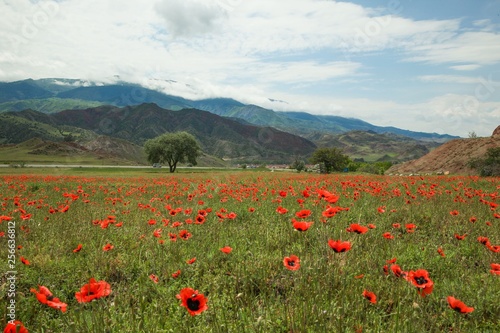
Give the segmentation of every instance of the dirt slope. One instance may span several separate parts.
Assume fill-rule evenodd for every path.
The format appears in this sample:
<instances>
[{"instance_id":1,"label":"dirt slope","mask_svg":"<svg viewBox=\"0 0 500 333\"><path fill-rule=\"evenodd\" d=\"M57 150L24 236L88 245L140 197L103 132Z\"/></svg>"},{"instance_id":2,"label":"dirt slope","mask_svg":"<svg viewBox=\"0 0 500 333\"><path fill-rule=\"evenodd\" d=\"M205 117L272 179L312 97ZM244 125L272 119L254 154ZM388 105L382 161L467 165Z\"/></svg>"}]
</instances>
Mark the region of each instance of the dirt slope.
<instances>
[{"instance_id":1,"label":"dirt slope","mask_svg":"<svg viewBox=\"0 0 500 333\"><path fill-rule=\"evenodd\" d=\"M429 153L418 159L395 165L386 171L386 174L432 173L447 172L454 174L463 174L467 175L478 174L475 170L468 168L467 165L470 159L484 156L488 148L496 147L500 147L500 126L498 126L493 133L491 137L476 138L458 139L452 140L440 146Z\"/></svg>"}]
</instances>

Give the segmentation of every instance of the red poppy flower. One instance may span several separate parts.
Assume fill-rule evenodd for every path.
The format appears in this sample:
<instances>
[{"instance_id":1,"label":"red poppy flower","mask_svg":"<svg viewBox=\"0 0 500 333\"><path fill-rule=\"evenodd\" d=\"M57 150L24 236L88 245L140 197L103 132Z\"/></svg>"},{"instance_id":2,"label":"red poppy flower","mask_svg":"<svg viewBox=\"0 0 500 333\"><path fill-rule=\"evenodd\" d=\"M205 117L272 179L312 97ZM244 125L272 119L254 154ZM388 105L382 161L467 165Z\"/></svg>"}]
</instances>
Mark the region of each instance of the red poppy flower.
<instances>
[{"instance_id":1,"label":"red poppy flower","mask_svg":"<svg viewBox=\"0 0 500 333\"><path fill-rule=\"evenodd\" d=\"M155 229L153 233L153 236L157 238L160 238L162 233L162 229L160 227L159 229Z\"/></svg>"},{"instance_id":2,"label":"red poppy flower","mask_svg":"<svg viewBox=\"0 0 500 333\"><path fill-rule=\"evenodd\" d=\"M187 240L193 235L187 230L181 230L179 233L179 237L183 239L183 240Z\"/></svg>"},{"instance_id":3,"label":"red poppy flower","mask_svg":"<svg viewBox=\"0 0 500 333\"><path fill-rule=\"evenodd\" d=\"M461 313L469 313L474 311L474 309L475 308L466 306L462 301L451 296L448 296L447 299L449 306L454 310Z\"/></svg>"},{"instance_id":4,"label":"red poppy flower","mask_svg":"<svg viewBox=\"0 0 500 333\"><path fill-rule=\"evenodd\" d=\"M437 252L443 257L445 257L446 256L442 248L440 248L442 247L438 248Z\"/></svg>"},{"instance_id":5,"label":"red poppy flower","mask_svg":"<svg viewBox=\"0 0 500 333\"><path fill-rule=\"evenodd\" d=\"M402 270L400 266L396 264L394 264L390 266L390 268L393 273L396 277L399 277L406 278L407 274L407 272L403 271Z\"/></svg>"},{"instance_id":6,"label":"red poppy flower","mask_svg":"<svg viewBox=\"0 0 500 333\"><path fill-rule=\"evenodd\" d=\"M487 237L479 236L477 239L480 243L487 246L490 245L490 242L488 238Z\"/></svg>"},{"instance_id":7,"label":"red poppy flower","mask_svg":"<svg viewBox=\"0 0 500 333\"><path fill-rule=\"evenodd\" d=\"M189 264L193 264L196 260L196 257L194 257L186 261L188 265Z\"/></svg>"},{"instance_id":8,"label":"red poppy flower","mask_svg":"<svg viewBox=\"0 0 500 333\"><path fill-rule=\"evenodd\" d=\"M486 247L491 251L497 253L499 253L500 251L500 245L496 245L492 246L493 245L487 245Z\"/></svg>"},{"instance_id":9,"label":"red poppy flower","mask_svg":"<svg viewBox=\"0 0 500 333\"><path fill-rule=\"evenodd\" d=\"M360 224L355 223L353 225L352 223L348 229L347 227L347 231L350 232L354 232L358 234L362 234L366 233L369 229L367 227L359 225Z\"/></svg>"},{"instance_id":10,"label":"red poppy flower","mask_svg":"<svg viewBox=\"0 0 500 333\"><path fill-rule=\"evenodd\" d=\"M195 222L193 223L198 224L203 224L205 221L205 216L199 214L195 219Z\"/></svg>"},{"instance_id":11,"label":"red poppy flower","mask_svg":"<svg viewBox=\"0 0 500 333\"><path fill-rule=\"evenodd\" d=\"M148 222L149 225L154 225L158 222L156 220L152 219L151 218Z\"/></svg>"},{"instance_id":12,"label":"red poppy flower","mask_svg":"<svg viewBox=\"0 0 500 333\"><path fill-rule=\"evenodd\" d=\"M340 197L325 190L318 190L318 194L320 198L322 198L326 201L333 204L334 203L336 203L340 198Z\"/></svg>"},{"instance_id":13,"label":"red poppy flower","mask_svg":"<svg viewBox=\"0 0 500 333\"><path fill-rule=\"evenodd\" d=\"M171 274L173 278L177 278L181 273L181 270L177 270L177 271Z\"/></svg>"},{"instance_id":14,"label":"red poppy flower","mask_svg":"<svg viewBox=\"0 0 500 333\"><path fill-rule=\"evenodd\" d=\"M460 215L459 214L458 210L452 210L454 211L450 211L450 214L454 216Z\"/></svg>"},{"instance_id":15,"label":"red poppy flower","mask_svg":"<svg viewBox=\"0 0 500 333\"><path fill-rule=\"evenodd\" d=\"M6 326L3 332L6 333L28 333L28 331L22 323L21 321L17 320L13 321L9 321Z\"/></svg>"},{"instance_id":16,"label":"red poppy flower","mask_svg":"<svg viewBox=\"0 0 500 333\"><path fill-rule=\"evenodd\" d=\"M231 219L235 219L237 216L237 214L233 212L231 212L225 216L227 217L225 218Z\"/></svg>"},{"instance_id":17,"label":"red poppy flower","mask_svg":"<svg viewBox=\"0 0 500 333\"><path fill-rule=\"evenodd\" d=\"M158 283L159 281L159 277L154 274L150 274L149 277L154 283Z\"/></svg>"},{"instance_id":18,"label":"red poppy flower","mask_svg":"<svg viewBox=\"0 0 500 333\"><path fill-rule=\"evenodd\" d=\"M394 258L387 260L386 259L386 263L390 264L394 264L397 260L396 256L395 258Z\"/></svg>"},{"instance_id":19,"label":"red poppy flower","mask_svg":"<svg viewBox=\"0 0 500 333\"><path fill-rule=\"evenodd\" d=\"M500 264L493 263L490 265L492 269L491 268L490 272L495 275L500 275Z\"/></svg>"},{"instance_id":20,"label":"red poppy flower","mask_svg":"<svg viewBox=\"0 0 500 333\"><path fill-rule=\"evenodd\" d=\"M368 224L368 228L370 229L374 229L377 227L373 224Z\"/></svg>"},{"instance_id":21,"label":"red poppy flower","mask_svg":"<svg viewBox=\"0 0 500 333\"><path fill-rule=\"evenodd\" d=\"M21 262L25 265L30 265L30 261L25 258L22 256L20 258Z\"/></svg>"},{"instance_id":22,"label":"red poppy flower","mask_svg":"<svg viewBox=\"0 0 500 333\"><path fill-rule=\"evenodd\" d=\"M291 255L290 257L286 257L283 259L283 263L286 269L294 271L297 270L300 268L300 259L295 255Z\"/></svg>"},{"instance_id":23,"label":"red poppy flower","mask_svg":"<svg viewBox=\"0 0 500 333\"><path fill-rule=\"evenodd\" d=\"M199 294L198 291L191 288L185 288L180 291L180 293L176 295L176 298L181 300L181 306L185 307L188 311L191 316L198 315L204 311L208 309L207 300L203 294Z\"/></svg>"},{"instance_id":24,"label":"red poppy flower","mask_svg":"<svg viewBox=\"0 0 500 333\"><path fill-rule=\"evenodd\" d=\"M289 211L285 208L280 206L276 209L276 213L277 211L279 214L283 214L282 215L287 213Z\"/></svg>"},{"instance_id":25,"label":"red poppy flower","mask_svg":"<svg viewBox=\"0 0 500 333\"><path fill-rule=\"evenodd\" d=\"M78 244L78 246L72 251L75 253L79 252L79 250L80 252L82 248L82 244Z\"/></svg>"},{"instance_id":26,"label":"red poppy flower","mask_svg":"<svg viewBox=\"0 0 500 333\"><path fill-rule=\"evenodd\" d=\"M172 233L169 233L169 236L170 240L175 242L177 239L177 235Z\"/></svg>"},{"instance_id":27,"label":"red poppy flower","mask_svg":"<svg viewBox=\"0 0 500 333\"><path fill-rule=\"evenodd\" d=\"M406 231L408 233L413 233L415 231L416 227L416 225L412 223L410 223L405 225Z\"/></svg>"},{"instance_id":28,"label":"red poppy flower","mask_svg":"<svg viewBox=\"0 0 500 333\"><path fill-rule=\"evenodd\" d=\"M75 293L76 300L80 303L90 302L95 299L96 299L110 295L111 291L110 285L106 282L102 280L98 282L93 278L91 278L88 284L84 285L80 290L80 291Z\"/></svg>"},{"instance_id":29,"label":"red poppy flower","mask_svg":"<svg viewBox=\"0 0 500 333\"><path fill-rule=\"evenodd\" d=\"M465 238L467 235L468 234L460 235L455 233L454 236L457 240L461 240L465 239Z\"/></svg>"},{"instance_id":30,"label":"red poppy flower","mask_svg":"<svg viewBox=\"0 0 500 333\"><path fill-rule=\"evenodd\" d=\"M108 251L114 248L115 247L111 244L110 243L106 244L105 246L103 246L102 250L104 251Z\"/></svg>"},{"instance_id":31,"label":"red poppy flower","mask_svg":"<svg viewBox=\"0 0 500 333\"><path fill-rule=\"evenodd\" d=\"M328 245L332 248L334 252L338 253L345 252L351 249L351 243L347 241L335 240L331 240L331 238L328 242Z\"/></svg>"},{"instance_id":32,"label":"red poppy flower","mask_svg":"<svg viewBox=\"0 0 500 333\"><path fill-rule=\"evenodd\" d=\"M311 215L311 210L305 209L300 211L295 214L298 218L306 218Z\"/></svg>"},{"instance_id":33,"label":"red poppy flower","mask_svg":"<svg viewBox=\"0 0 500 333\"><path fill-rule=\"evenodd\" d=\"M384 213L385 211L386 206L385 208L385 206L381 206L377 208L377 211L380 213Z\"/></svg>"},{"instance_id":34,"label":"red poppy flower","mask_svg":"<svg viewBox=\"0 0 500 333\"><path fill-rule=\"evenodd\" d=\"M390 274L388 272L389 268L388 265L384 265L383 268L384 274L386 275Z\"/></svg>"},{"instance_id":35,"label":"red poppy flower","mask_svg":"<svg viewBox=\"0 0 500 333\"><path fill-rule=\"evenodd\" d=\"M362 295L367 299L373 304L376 304L377 302L376 296L373 292L365 290L364 290Z\"/></svg>"},{"instance_id":36,"label":"red poppy flower","mask_svg":"<svg viewBox=\"0 0 500 333\"><path fill-rule=\"evenodd\" d=\"M36 297L40 303L45 304L52 308L66 312L67 308L67 304L62 302L57 298L53 296L53 295L47 287L43 286L39 286L39 290L37 290L33 288L30 289L30 291L36 294Z\"/></svg>"},{"instance_id":37,"label":"red poppy flower","mask_svg":"<svg viewBox=\"0 0 500 333\"><path fill-rule=\"evenodd\" d=\"M419 289L419 292L421 296L429 295L433 290L434 283L433 282L430 278L427 270L423 269L420 269L415 271L411 271L408 273L407 280L410 282Z\"/></svg>"},{"instance_id":38,"label":"red poppy flower","mask_svg":"<svg viewBox=\"0 0 500 333\"><path fill-rule=\"evenodd\" d=\"M393 239L394 237L391 233L387 232L384 232L382 236L387 239Z\"/></svg>"},{"instance_id":39,"label":"red poppy flower","mask_svg":"<svg viewBox=\"0 0 500 333\"><path fill-rule=\"evenodd\" d=\"M471 216L469 219L469 220L471 223L475 223L477 220L478 219L474 216Z\"/></svg>"},{"instance_id":40,"label":"red poppy flower","mask_svg":"<svg viewBox=\"0 0 500 333\"><path fill-rule=\"evenodd\" d=\"M233 249L231 247L227 246L224 247L219 250L222 251L222 252L227 254L231 253Z\"/></svg>"},{"instance_id":41,"label":"red poppy flower","mask_svg":"<svg viewBox=\"0 0 500 333\"><path fill-rule=\"evenodd\" d=\"M324 200L329 203L333 204L337 202L340 198L339 196L332 194L329 195L324 197Z\"/></svg>"},{"instance_id":42,"label":"red poppy flower","mask_svg":"<svg viewBox=\"0 0 500 333\"><path fill-rule=\"evenodd\" d=\"M298 220L292 219L293 225L294 228L299 231L305 231L309 229L310 227L314 222L296 221Z\"/></svg>"},{"instance_id":43,"label":"red poppy flower","mask_svg":"<svg viewBox=\"0 0 500 333\"><path fill-rule=\"evenodd\" d=\"M362 279L364 276L364 274L360 274L353 277L356 279Z\"/></svg>"},{"instance_id":44,"label":"red poppy flower","mask_svg":"<svg viewBox=\"0 0 500 333\"><path fill-rule=\"evenodd\" d=\"M395 228L400 228L401 226L401 224L399 223L394 223L391 225Z\"/></svg>"}]
</instances>

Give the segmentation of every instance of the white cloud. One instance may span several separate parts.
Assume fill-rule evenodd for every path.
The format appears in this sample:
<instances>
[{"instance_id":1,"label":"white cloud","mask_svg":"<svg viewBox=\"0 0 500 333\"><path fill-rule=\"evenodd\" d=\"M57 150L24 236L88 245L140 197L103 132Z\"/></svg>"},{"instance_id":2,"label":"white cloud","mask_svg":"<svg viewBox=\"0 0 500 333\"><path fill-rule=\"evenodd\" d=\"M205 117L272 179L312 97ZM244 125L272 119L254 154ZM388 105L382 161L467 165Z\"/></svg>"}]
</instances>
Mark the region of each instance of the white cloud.
<instances>
[{"instance_id":1,"label":"white cloud","mask_svg":"<svg viewBox=\"0 0 500 333\"><path fill-rule=\"evenodd\" d=\"M258 77L257 81L277 83L303 83L318 82L334 78L354 75L357 70L361 67L361 64L352 62L331 62L323 64L309 61L305 62L300 62L267 63L253 64L254 70L250 69L250 76Z\"/></svg>"},{"instance_id":2,"label":"white cloud","mask_svg":"<svg viewBox=\"0 0 500 333\"><path fill-rule=\"evenodd\" d=\"M496 33L479 31L481 32L466 32L444 41L440 43L432 43L414 46L409 46L409 51L417 55L408 57L410 61L426 62L439 64L448 63L459 64L488 65L495 64L500 62L500 34Z\"/></svg>"},{"instance_id":3,"label":"white cloud","mask_svg":"<svg viewBox=\"0 0 500 333\"><path fill-rule=\"evenodd\" d=\"M476 84L481 83L481 78L479 77L473 77L453 75L426 75L424 76L419 76L418 79L424 82L438 82L449 83L470 84Z\"/></svg>"},{"instance_id":4,"label":"white cloud","mask_svg":"<svg viewBox=\"0 0 500 333\"><path fill-rule=\"evenodd\" d=\"M467 64L465 65L460 65L450 66L450 68L455 70L462 71L470 71L475 70L481 67L480 65L474 64Z\"/></svg>"},{"instance_id":5,"label":"white cloud","mask_svg":"<svg viewBox=\"0 0 500 333\"><path fill-rule=\"evenodd\" d=\"M154 6L160 16L165 20L167 27L168 33L175 37L180 36L189 36L201 34L205 34L214 30L217 25L220 24L225 15L225 10L215 2L199 0L162 0Z\"/></svg>"}]
</instances>

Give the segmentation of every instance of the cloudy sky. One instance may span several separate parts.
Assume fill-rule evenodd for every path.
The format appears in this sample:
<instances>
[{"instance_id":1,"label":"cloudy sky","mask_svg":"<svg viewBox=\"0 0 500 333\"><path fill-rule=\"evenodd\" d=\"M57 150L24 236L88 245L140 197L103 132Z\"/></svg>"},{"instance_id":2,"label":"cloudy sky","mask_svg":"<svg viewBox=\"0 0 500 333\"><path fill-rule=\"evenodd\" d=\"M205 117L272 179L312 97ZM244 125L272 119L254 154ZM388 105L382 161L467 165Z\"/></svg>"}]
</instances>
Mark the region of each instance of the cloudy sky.
<instances>
[{"instance_id":1,"label":"cloudy sky","mask_svg":"<svg viewBox=\"0 0 500 333\"><path fill-rule=\"evenodd\" d=\"M418 131L445 133L467 137L472 130L480 136L489 136L500 122L500 0L162 0L44 0L0 0L0 82L51 77L72 78L110 82L118 78L187 98L228 97L277 110L304 111L316 114L328 114L359 118L376 125L391 126Z\"/></svg>"}]
</instances>

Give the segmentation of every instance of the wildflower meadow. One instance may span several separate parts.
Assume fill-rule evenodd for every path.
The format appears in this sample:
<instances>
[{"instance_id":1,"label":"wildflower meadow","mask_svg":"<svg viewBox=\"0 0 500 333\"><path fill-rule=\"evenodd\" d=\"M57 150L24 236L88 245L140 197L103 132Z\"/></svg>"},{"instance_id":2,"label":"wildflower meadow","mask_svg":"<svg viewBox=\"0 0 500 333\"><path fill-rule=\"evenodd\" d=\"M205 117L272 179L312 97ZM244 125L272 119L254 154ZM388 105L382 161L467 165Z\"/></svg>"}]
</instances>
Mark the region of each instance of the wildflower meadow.
<instances>
[{"instance_id":1,"label":"wildflower meadow","mask_svg":"<svg viewBox=\"0 0 500 333\"><path fill-rule=\"evenodd\" d=\"M395 332L500 332L500 182L495 178L455 176L427 176L397 177L348 174L329 175L246 171L208 173L96 176L92 175L4 175L0 184L1 201L0 222L0 316L4 332Z\"/></svg>"}]
</instances>

